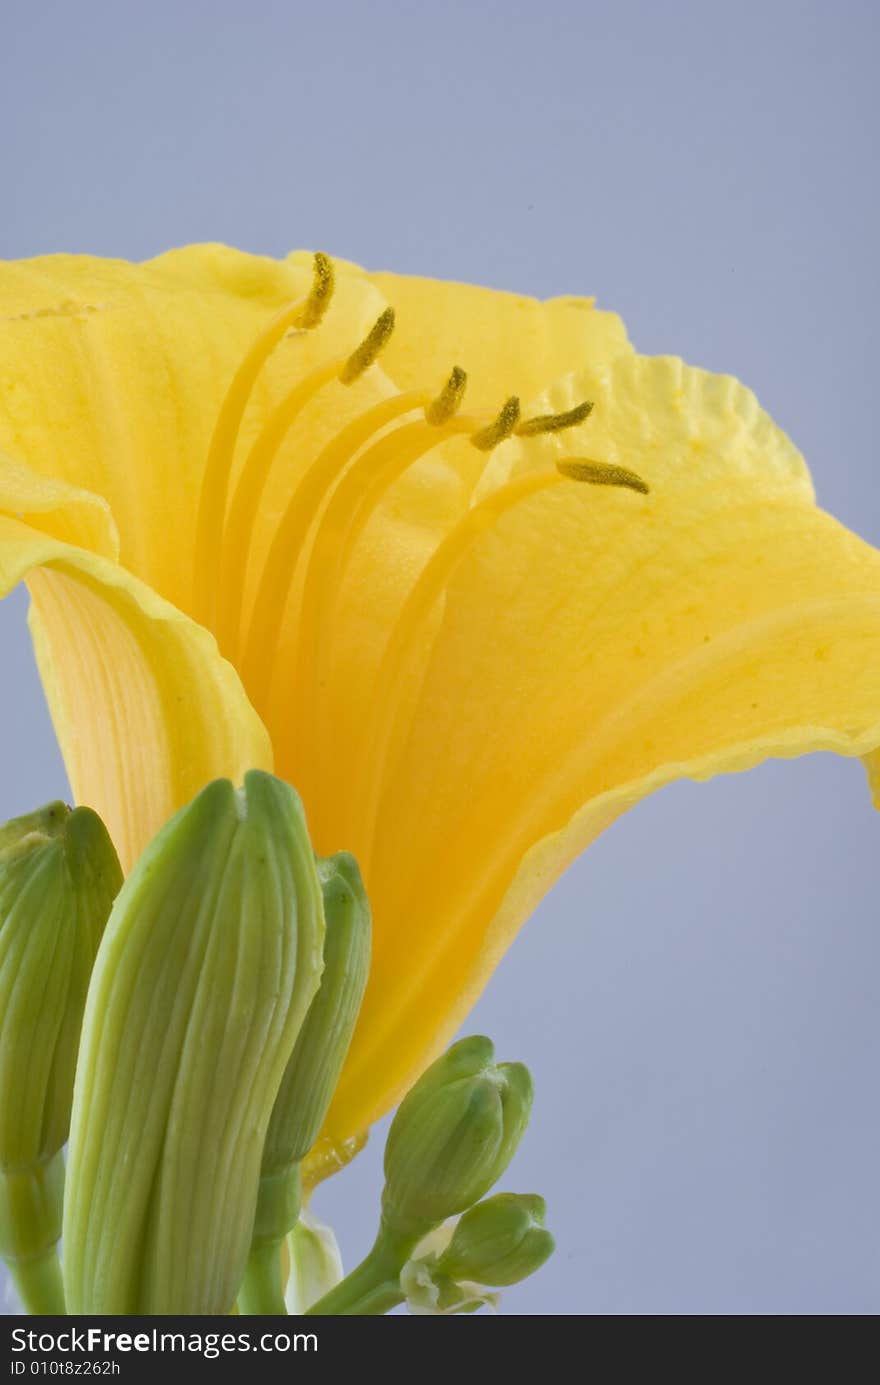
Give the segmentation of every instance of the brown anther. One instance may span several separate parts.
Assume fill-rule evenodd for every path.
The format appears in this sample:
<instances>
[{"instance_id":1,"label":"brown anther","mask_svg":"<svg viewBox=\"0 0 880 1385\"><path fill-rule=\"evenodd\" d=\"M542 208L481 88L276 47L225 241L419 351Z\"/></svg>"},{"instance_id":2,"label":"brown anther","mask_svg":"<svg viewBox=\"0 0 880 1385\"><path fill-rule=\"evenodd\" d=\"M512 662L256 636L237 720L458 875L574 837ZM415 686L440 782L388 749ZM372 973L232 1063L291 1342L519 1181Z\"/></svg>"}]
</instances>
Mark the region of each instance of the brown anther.
<instances>
[{"instance_id":1,"label":"brown anther","mask_svg":"<svg viewBox=\"0 0 880 1385\"><path fill-rule=\"evenodd\" d=\"M561 431L576 426L588 418L594 407L593 402L587 400L564 412L536 416L519 423L515 431L518 436L530 436Z\"/></svg>"},{"instance_id":2,"label":"brown anther","mask_svg":"<svg viewBox=\"0 0 880 1385\"><path fill-rule=\"evenodd\" d=\"M349 385L373 364L392 334L395 323L395 313L393 308L387 308L382 312L365 338L348 359L339 372L338 378L342 384Z\"/></svg>"},{"instance_id":3,"label":"brown anther","mask_svg":"<svg viewBox=\"0 0 880 1385\"><path fill-rule=\"evenodd\" d=\"M309 329L318 325L327 311L333 295L335 284L335 277L332 262L323 252L316 252L313 259L313 284L298 321L298 327Z\"/></svg>"},{"instance_id":4,"label":"brown anther","mask_svg":"<svg viewBox=\"0 0 880 1385\"><path fill-rule=\"evenodd\" d=\"M466 372L456 365L452 370L440 393L425 409L426 422L434 426L441 426L458 411L465 393L467 382Z\"/></svg>"},{"instance_id":5,"label":"brown anther","mask_svg":"<svg viewBox=\"0 0 880 1385\"><path fill-rule=\"evenodd\" d=\"M517 396L512 396L505 403L497 416L490 424L471 435L470 442L480 450L490 451L511 435L515 429L520 417L520 404Z\"/></svg>"},{"instance_id":6,"label":"brown anther","mask_svg":"<svg viewBox=\"0 0 880 1385\"><path fill-rule=\"evenodd\" d=\"M569 458L557 462L557 470L564 476L577 481L595 484L629 488L643 494L649 494L650 486L636 473L620 466L576 458Z\"/></svg>"}]
</instances>

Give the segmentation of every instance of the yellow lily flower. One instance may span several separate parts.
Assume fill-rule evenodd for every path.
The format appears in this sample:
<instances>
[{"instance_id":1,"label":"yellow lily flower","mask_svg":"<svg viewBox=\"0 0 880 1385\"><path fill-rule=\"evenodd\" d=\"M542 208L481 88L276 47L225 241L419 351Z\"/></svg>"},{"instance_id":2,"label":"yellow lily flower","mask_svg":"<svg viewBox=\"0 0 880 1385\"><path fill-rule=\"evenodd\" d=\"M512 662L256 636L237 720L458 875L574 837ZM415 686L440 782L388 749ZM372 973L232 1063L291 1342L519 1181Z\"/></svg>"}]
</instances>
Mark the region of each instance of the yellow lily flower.
<instances>
[{"instance_id":1,"label":"yellow lily flower","mask_svg":"<svg viewBox=\"0 0 880 1385\"><path fill-rule=\"evenodd\" d=\"M360 861L376 918L372 972L362 1017L326 1127L331 1142L358 1135L394 1102L458 1026L517 929L564 867L630 805L670 780L744 769L767 757L826 750L867 757L880 743L880 555L818 508L800 454L737 381L634 352L618 318L581 299L536 300L335 265L297 253L280 263L211 245L171 252L143 265L59 255L0 269L0 583L29 582L36 654L76 798L100 812L127 867L167 817L212 777L271 767L300 790L318 851L352 850Z\"/></svg>"}]
</instances>

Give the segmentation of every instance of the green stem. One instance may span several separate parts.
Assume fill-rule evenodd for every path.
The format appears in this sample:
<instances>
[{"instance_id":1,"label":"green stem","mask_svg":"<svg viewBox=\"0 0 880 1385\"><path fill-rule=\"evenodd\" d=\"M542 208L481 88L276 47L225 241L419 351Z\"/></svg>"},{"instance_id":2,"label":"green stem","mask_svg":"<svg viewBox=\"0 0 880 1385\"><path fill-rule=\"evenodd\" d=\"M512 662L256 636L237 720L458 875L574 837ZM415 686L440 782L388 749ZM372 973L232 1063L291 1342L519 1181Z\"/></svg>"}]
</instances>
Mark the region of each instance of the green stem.
<instances>
[{"instance_id":1,"label":"green stem","mask_svg":"<svg viewBox=\"0 0 880 1385\"><path fill-rule=\"evenodd\" d=\"M372 1249L360 1265L327 1294L308 1309L306 1315L383 1315L403 1301L404 1296L400 1290L399 1275L411 1247L394 1241L382 1227Z\"/></svg>"},{"instance_id":2,"label":"green stem","mask_svg":"<svg viewBox=\"0 0 880 1385\"><path fill-rule=\"evenodd\" d=\"M37 1257L30 1260L8 1264L9 1272L27 1313L33 1315L65 1315L66 1309L62 1276L56 1246L53 1245Z\"/></svg>"},{"instance_id":3,"label":"green stem","mask_svg":"<svg viewBox=\"0 0 880 1385\"><path fill-rule=\"evenodd\" d=\"M282 1242L273 1242L263 1242L252 1246L238 1300L239 1311L243 1315L287 1315L282 1278L281 1256Z\"/></svg>"},{"instance_id":4,"label":"green stem","mask_svg":"<svg viewBox=\"0 0 880 1385\"><path fill-rule=\"evenodd\" d=\"M238 1300L239 1312L244 1315L287 1315L281 1261L281 1254L286 1234L297 1223L302 1199L300 1164L296 1162L261 1176L259 1187L252 1242L248 1262Z\"/></svg>"},{"instance_id":5,"label":"green stem","mask_svg":"<svg viewBox=\"0 0 880 1385\"><path fill-rule=\"evenodd\" d=\"M57 1244L61 1234L64 1187L64 1166L60 1150L52 1158L31 1168L0 1171L0 1251L28 1313L40 1315L62 1315L66 1312L62 1279L57 1253Z\"/></svg>"}]
</instances>

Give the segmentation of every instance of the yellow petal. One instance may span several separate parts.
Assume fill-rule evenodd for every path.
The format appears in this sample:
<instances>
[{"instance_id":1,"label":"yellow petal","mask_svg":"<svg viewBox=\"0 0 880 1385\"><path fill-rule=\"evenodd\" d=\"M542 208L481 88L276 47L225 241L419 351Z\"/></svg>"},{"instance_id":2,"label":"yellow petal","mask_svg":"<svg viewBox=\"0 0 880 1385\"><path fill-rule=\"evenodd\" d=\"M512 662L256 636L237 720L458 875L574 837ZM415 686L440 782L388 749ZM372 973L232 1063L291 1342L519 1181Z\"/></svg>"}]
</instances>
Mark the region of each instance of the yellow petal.
<instances>
[{"instance_id":1,"label":"yellow petal","mask_svg":"<svg viewBox=\"0 0 880 1385\"><path fill-rule=\"evenodd\" d=\"M751 766L763 758L824 750L863 756L880 743L880 555L812 505L809 480L797 452L741 386L667 360L621 359L604 379L595 379L602 459L632 467L652 484L650 496L565 482L529 496L474 537L445 580L432 617L414 628L407 657L388 665L370 692L374 716L362 729L366 775L351 817L350 846L361 859L377 922L371 977L362 1017L327 1130L337 1140L367 1125L392 1102L464 1017L517 928L558 875L596 834L645 793L679 776L698 778Z\"/></svg>"},{"instance_id":2,"label":"yellow petal","mask_svg":"<svg viewBox=\"0 0 880 1385\"><path fill-rule=\"evenodd\" d=\"M84 489L108 502L120 534L122 564L183 610L191 607L196 518L207 448L223 397L242 355L278 308L306 294L311 280L311 267L286 264L208 244L170 252L142 265L62 254L0 266L0 450L38 475ZM279 345L257 383L241 433L244 450L271 409L292 382L329 357L349 354L384 303L363 277L348 276L319 333L293 334ZM275 483L288 470L296 466L297 438L292 435L279 451ZM270 484L263 513L271 518L280 503ZM339 401L331 396L323 412L339 411Z\"/></svg>"},{"instance_id":3,"label":"yellow petal","mask_svg":"<svg viewBox=\"0 0 880 1385\"><path fill-rule=\"evenodd\" d=\"M119 550L118 534L108 503L103 498L51 475L42 475L12 458L0 453L0 512L26 518L31 525L62 540L115 559Z\"/></svg>"},{"instance_id":4,"label":"yellow petal","mask_svg":"<svg viewBox=\"0 0 880 1385\"><path fill-rule=\"evenodd\" d=\"M270 739L249 704L233 667L219 657L213 637L117 565L60 541L13 518L0 515L0 594L26 576L33 597L31 624L39 666L76 801L94 806L106 823L126 869L166 819L211 779L225 775L237 781L250 767L272 768Z\"/></svg>"}]
</instances>

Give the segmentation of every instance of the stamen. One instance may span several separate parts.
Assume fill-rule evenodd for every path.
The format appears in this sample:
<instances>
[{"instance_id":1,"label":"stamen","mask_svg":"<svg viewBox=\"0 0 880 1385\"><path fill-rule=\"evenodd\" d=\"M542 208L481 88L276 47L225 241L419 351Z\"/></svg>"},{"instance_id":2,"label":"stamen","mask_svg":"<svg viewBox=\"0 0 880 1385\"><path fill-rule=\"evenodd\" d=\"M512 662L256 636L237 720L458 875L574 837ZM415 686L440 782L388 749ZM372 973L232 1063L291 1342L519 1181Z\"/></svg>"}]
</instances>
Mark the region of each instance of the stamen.
<instances>
[{"instance_id":1,"label":"stamen","mask_svg":"<svg viewBox=\"0 0 880 1385\"><path fill-rule=\"evenodd\" d=\"M379 317L367 336L347 360L339 372L339 379L342 384L349 385L374 363L380 352L390 338L395 324L395 313L393 308L387 308Z\"/></svg>"},{"instance_id":2,"label":"stamen","mask_svg":"<svg viewBox=\"0 0 880 1385\"><path fill-rule=\"evenodd\" d=\"M299 326L304 329L312 329L321 322L331 301L335 287L335 277L332 262L322 251L314 254L313 271L313 284L299 320Z\"/></svg>"},{"instance_id":3,"label":"stamen","mask_svg":"<svg viewBox=\"0 0 880 1385\"><path fill-rule=\"evenodd\" d=\"M350 560L364 531L387 491L409 468L442 441L457 435L468 435L485 424L479 417L452 414L440 423L417 422L399 427L360 454L341 478L318 523L308 560L301 598L298 647L293 684L296 690L294 729L308 728L308 740L297 763L304 765L306 756L319 754L324 743L318 729L319 691L325 684L324 670L331 653L337 601L345 582ZM453 371L446 388L453 384L459 400L464 390L464 373Z\"/></svg>"},{"instance_id":4,"label":"stamen","mask_svg":"<svg viewBox=\"0 0 880 1385\"><path fill-rule=\"evenodd\" d=\"M441 426L457 412L463 400L467 383L467 374L462 368L455 366L439 394L425 409L426 422L434 426Z\"/></svg>"},{"instance_id":5,"label":"stamen","mask_svg":"<svg viewBox=\"0 0 880 1385\"><path fill-rule=\"evenodd\" d=\"M194 616L209 627L214 624L217 577L220 561L223 524L235 447L244 413L258 374L280 340L291 327L314 327L321 319L332 297L333 277L326 256L315 255L313 286L307 296L282 309L260 333L240 363L228 387L217 418L208 451L201 491L195 544L194 591Z\"/></svg>"},{"instance_id":6,"label":"stamen","mask_svg":"<svg viewBox=\"0 0 880 1385\"><path fill-rule=\"evenodd\" d=\"M408 729L399 711L408 686L407 671L414 662L420 633L428 627L428 616L451 578L453 571L477 536L494 526L503 515L527 499L568 479L596 482L597 471L616 474L614 480L604 478L597 483L624 485L648 493L648 486L636 474L621 468L570 458L559 463L555 472L527 474L507 483L472 508L437 547L407 597L383 654L372 698L373 714L362 743L364 747L350 803L361 822L366 824L367 838L361 854L365 870L371 866L382 779Z\"/></svg>"},{"instance_id":7,"label":"stamen","mask_svg":"<svg viewBox=\"0 0 880 1385\"><path fill-rule=\"evenodd\" d=\"M575 426L586 420L594 409L593 401L583 401L582 403L564 412L537 416L519 423L515 430L517 436L530 436L561 431Z\"/></svg>"},{"instance_id":8,"label":"stamen","mask_svg":"<svg viewBox=\"0 0 880 1385\"><path fill-rule=\"evenodd\" d=\"M344 533L341 556L336 557L341 570L381 496L410 465L442 439L438 434L468 434L483 438L483 451L503 440L515 419L518 401L509 400L496 420L488 423L481 417L454 415L438 426L422 422L399 428L358 457L348 474L345 469L369 438L361 435L355 447L343 435L327 448L301 484L279 526L259 584L245 654L245 682L257 702L270 691L265 679L260 682L261 651L276 646L284 611L305 542L319 504L338 480L338 487L318 525L309 566L313 572L325 572L324 546L328 544L327 534ZM315 646L314 627L309 621L315 606L311 603L301 616L299 649ZM301 679L294 675L294 686L304 687L305 671ZM297 670L307 670L309 663L297 663ZM433 401L421 396L425 410ZM338 590L338 577L332 590Z\"/></svg>"},{"instance_id":9,"label":"stamen","mask_svg":"<svg viewBox=\"0 0 880 1385\"><path fill-rule=\"evenodd\" d=\"M393 326L393 313L389 310L382 314L356 351L348 358L338 358L318 368L294 386L269 417L246 457L235 489L224 529L219 583L220 593L217 614L217 634L222 649L232 657L237 649L247 562L260 503L274 459L286 436L306 406L324 386L334 380L347 385L354 382L388 340ZM351 369L356 358L362 369Z\"/></svg>"},{"instance_id":10,"label":"stamen","mask_svg":"<svg viewBox=\"0 0 880 1385\"><path fill-rule=\"evenodd\" d=\"M518 422L520 413L520 403L518 397L514 396L506 401L496 418L489 425L473 435L470 440L475 447L484 451L490 451L512 434Z\"/></svg>"},{"instance_id":11,"label":"stamen","mask_svg":"<svg viewBox=\"0 0 880 1385\"><path fill-rule=\"evenodd\" d=\"M435 550L405 600L382 657L371 702L374 710L362 743L363 749L351 801L352 809L367 831L358 857L367 871L372 860L381 786L387 770L391 767L397 746L402 743L408 729L401 714L401 704L410 684L407 674L414 664L420 634L429 627L428 617L450 579L453 571L477 536L493 526L509 510L534 495L564 482L561 472L524 475L498 489L468 511Z\"/></svg>"},{"instance_id":12,"label":"stamen","mask_svg":"<svg viewBox=\"0 0 880 1385\"><path fill-rule=\"evenodd\" d=\"M423 391L410 391L382 401L356 418L331 440L300 479L277 528L258 584L251 622L242 662L243 677L253 699L259 703L267 691L267 651L274 650L299 557L322 501L355 456L375 434L401 416L426 407L431 398Z\"/></svg>"},{"instance_id":13,"label":"stamen","mask_svg":"<svg viewBox=\"0 0 880 1385\"><path fill-rule=\"evenodd\" d=\"M629 488L643 494L650 494L650 487L638 474L620 466L576 458L569 458L557 462L557 468L563 476L580 482Z\"/></svg>"}]
</instances>

